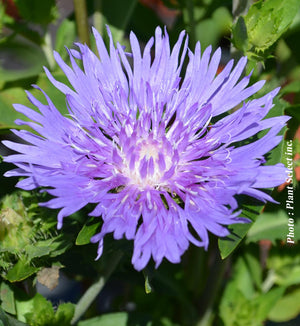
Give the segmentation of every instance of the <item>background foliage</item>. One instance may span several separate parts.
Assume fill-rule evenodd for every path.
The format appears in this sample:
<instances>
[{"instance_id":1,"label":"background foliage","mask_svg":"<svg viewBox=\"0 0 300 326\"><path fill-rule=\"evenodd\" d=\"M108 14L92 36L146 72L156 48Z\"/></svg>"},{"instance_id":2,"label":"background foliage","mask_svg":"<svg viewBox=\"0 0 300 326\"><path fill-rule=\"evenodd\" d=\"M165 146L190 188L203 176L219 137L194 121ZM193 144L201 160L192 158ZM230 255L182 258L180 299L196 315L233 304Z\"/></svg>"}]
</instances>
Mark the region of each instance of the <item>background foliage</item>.
<instances>
[{"instance_id":1,"label":"background foliage","mask_svg":"<svg viewBox=\"0 0 300 326\"><path fill-rule=\"evenodd\" d=\"M287 114L292 117L287 128L283 130L284 141L267 156L267 164L286 163L286 143L293 139L294 163L293 187L294 201L293 220L294 244L286 244L289 227L288 212L286 208L287 190L284 185L270 191L279 204L262 205L245 197L238 198L244 213L254 223L233 225L231 236L218 241L212 237L208 252L191 246L179 264L175 265L165 262L156 270L151 264L140 274L130 264L132 245L129 241L117 241L107 238L103 257L95 262L96 247L88 241L100 226L99 219L87 218L88 209L83 209L66 220L62 231L56 232L56 211L40 207L37 202L46 200L44 193L19 191L14 188L15 180L2 177L3 172L13 167L1 162L0 216L0 326L30 325L35 326L95 326L123 325L132 326L161 325L222 326L299 325L300 301L300 210L299 191L300 167L299 163L300 117L300 0L294 0L232 0L85 0L64 1L46 0L1 0L0 6L0 139L12 139L11 128L20 128L13 122L22 116L12 108L13 102L29 105L24 89L28 89L42 102L41 94L30 86L36 84L46 91L61 112L66 112L65 98L48 81L42 68L47 65L56 79L68 83L53 59L52 50L58 51L64 59L68 60L64 46L73 47L73 42L79 39L95 49L95 45L91 39L89 26L94 25L102 34L106 42L105 24L109 25L115 40L129 47L128 34L133 29L142 44L152 35L157 25L167 26L172 43L177 39L179 31L186 29L190 36L190 49L199 39L203 49L210 44L215 48L222 46L223 56L219 71L230 57L238 58L245 54L249 60L246 72L253 70L251 83L263 78L268 81L259 96L280 85L282 87L269 116ZM1 147L1 155L7 154L6 149Z\"/></svg>"}]
</instances>

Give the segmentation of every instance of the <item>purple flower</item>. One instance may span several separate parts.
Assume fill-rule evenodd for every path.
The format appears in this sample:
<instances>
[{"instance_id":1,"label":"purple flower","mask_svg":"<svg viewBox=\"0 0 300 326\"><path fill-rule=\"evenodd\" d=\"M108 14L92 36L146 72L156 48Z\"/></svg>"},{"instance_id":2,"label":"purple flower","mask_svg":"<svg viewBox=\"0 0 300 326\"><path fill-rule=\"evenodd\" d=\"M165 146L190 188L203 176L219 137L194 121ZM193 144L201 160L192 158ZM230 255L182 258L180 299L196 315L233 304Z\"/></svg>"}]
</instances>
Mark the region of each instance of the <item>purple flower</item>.
<instances>
[{"instance_id":1,"label":"purple flower","mask_svg":"<svg viewBox=\"0 0 300 326\"><path fill-rule=\"evenodd\" d=\"M110 45L109 54L100 35L94 30L100 60L86 45L77 44L79 51L69 50L72 68L63 62L58 54L54 53L55 59L68 78L73 89L54 79L46 68L46 73L52 84L65 94L70 115L62 116L45 93L48 104L44 105L28 93L29 100L39 109L40 113L19 104L14 108L35 122L15 121L21 125L28 125L40 135L24 130L12 132L28 143L24 144L6 141L5 145L19 153L4 158L6 162L13 162L18 168L8 172L5 176L24 176L16 186L28 190L44 186L54 198L41 204L54 209L61 208L58 217L58 229L62 227L64 218L90 203L97 204L90 215L102 217L103 223L101 232L93 236L91 242L99 242L98 257L102 254L104 236L112 231L115 239L126 238L134 241L133 264L138 271L144 268L152 256L158 267L164 257L173 263L178 263L182 254L187 250L190 242L206 249L209 243L208 231L220 237L228 235L227 225L249 221L241 217L235 195L242 194L254 197L264 202L273 199L259 189L277 186L285 181L286 175L284 165L263 166L265 155L282 140L277 134L287 121L288 117L276 117L262 120L272 107L272 100L278 92L277 88L261 98L245 101L263 87L264 80L248 86L250 76L242 77L247 60L243 56L233 68L233 60L229 61L221 73L216 75L221 56L220 48L213 54L210 46L202 54L198 42L193 53L187 46L188 41L183 31L179 36L177 43L170 49L168 34L157 27L155 35L146 45L142 55L138 41L134 33L129 34L132 54L127 54L119 44L115 47L109 29ZM265 129L270 129L264 137L241 147L235 146L239 142L252 136ZM211 119L237 106L240 108L211 125ZM185 75L181 76L183 63L188 55L188 63ZM79 67L74 59L82 60L83 71Z\"/></svg>"}]
</instances>

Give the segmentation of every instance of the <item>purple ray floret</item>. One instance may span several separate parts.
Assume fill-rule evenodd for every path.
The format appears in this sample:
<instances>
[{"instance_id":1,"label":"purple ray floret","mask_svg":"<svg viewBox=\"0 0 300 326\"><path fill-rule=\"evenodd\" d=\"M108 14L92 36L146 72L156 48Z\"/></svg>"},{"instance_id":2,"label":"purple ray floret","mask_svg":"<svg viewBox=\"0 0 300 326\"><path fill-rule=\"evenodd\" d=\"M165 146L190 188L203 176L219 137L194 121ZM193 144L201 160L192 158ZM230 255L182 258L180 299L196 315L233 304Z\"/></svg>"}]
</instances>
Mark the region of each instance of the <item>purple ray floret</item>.
<instances>
[{"instance_id":1,"label":"purple ray floret","mask_svg":"<svg viewBox=\"0 0 300 326\"><path fill-rule=\"evenodd\" d=\"M28 92L28 99L39 109L39 113L20 104L15 104L15 109L30 118L32 122L17 121L16 124L27 124L38 133L13 130L25 143L5 141L5 145L18 153L6 157L4 161L13 163L19 168L6 172L6 176L25 176L16 186L26 190L44 187L54 198L42 205L55 209L59 208L58 229L63 226L63 218L77 211L89 203L97 204L90 215L102 217L103 223L101 232L93 236L91 242L99 242L98 257L102 254L104 235L112 232L115 239L127 238L134 241L133 264L137 270L143 269L152 256L157 266L165 259L177 264L190 243L207 249L209 242L208 231L222 238L229 234L227 225L249 222L240 215L235 195L242 194L251 196L264 202L273 199L259 189L277 186L285 181L286 175L284 165L264 166L264 155L280 143L281 137L276 135L289 119L285 116L264 119L271 108L278 88L258 99L246 100L263 87L264 80L248 87L250 76L242 77L247 59L242 57L235 66L230 60L220 74L216 75L221 57L221 49L215 52L209 47L202 53L198 42L193 52L187 47L187 38L182 31L177 42L171 49L167 32L157 28L154 36L146 45L143 52L134 33L129 34L132 54L127 54L119 43L115 48L109 28L110 45L108 52L100 34L94 29L94 33L100 59L85 45L77 44L79 51L69 50L71 67L66 64L57 53L54 54L56 61L69 80L72 88L54 79L50 72L46 69L47 76L56 88L65 94L69 115L63 116L44 92L47 104L42 104ZM265 128L269 132L262 138L237 148L237 143L255 135ZM212 124L210 119L237 107L235 111ZM183 77L181 71L185 58L189 60ZM83 70L77 65L76 60L82 60Z\"/></svg>"}]
</instances>

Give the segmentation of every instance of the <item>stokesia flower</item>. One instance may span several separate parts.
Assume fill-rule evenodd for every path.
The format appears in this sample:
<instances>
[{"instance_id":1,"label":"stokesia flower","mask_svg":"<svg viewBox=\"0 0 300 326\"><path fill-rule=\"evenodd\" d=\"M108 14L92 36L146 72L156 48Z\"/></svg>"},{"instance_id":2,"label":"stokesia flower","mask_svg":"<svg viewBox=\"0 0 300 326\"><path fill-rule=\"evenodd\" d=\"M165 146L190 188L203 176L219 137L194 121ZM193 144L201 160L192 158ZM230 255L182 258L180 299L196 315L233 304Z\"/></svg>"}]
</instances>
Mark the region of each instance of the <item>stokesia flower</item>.
<instances>
[{"instance_id":1,"label":"stokesia flower","mask_svg":"<svg viewBox=\"0 0 300 326\"><path fill-rule=\"evenodd\" d=\"M285 169L284 165L264 166L264 156L282 140L277 134L289 118L283 117L264 118L272 107L272 101L277 93L278 88L259 98L245 101L263 87L264 80L248 87L250 76L242 77L247 60L243 56L233 68L233 60L229 61L221 73L216 75L221 56L220 48L211 54L213 48L209 47L202 53L198 42L193 53L188 47L188 39L183 31L171 50L167 33L158 27L142 52L134 32L130 34L131 53L126 53L120 44L114 45L111 33L108 28L110 44L108 52L100 35L94 30L100 60L86 45L77 44L78 50L69 50L71 68L62 60L58 53L54 53L56 61L69 80L72 88L54 79L45 67L46 74L53 85L65 94L69 115L63 116L44 92L48 104L42 104L28 92L28 99L39 109L40 113L19 104L14 105L15 109L29 118L33 122L15 121L19 125L28 125L40 135L24 130L13 130L15 134L24 140L27 144L5 141L5 145L18 153L6 157L4 161L14 163L18 168L8 172L5 176L24 176L17 186L27 190L41 187L55 198L41 205L54 209L60 208L58 216L58 230L62 227L64 218L90 203L96 204L90 215L101 217L103 221L101 232L93 236L91 242L99 242L98 257L102 254L104 236L112 232L115 239L126 238L135 242L132 263L137 270L144 268L152 256L158 267L164 258L177 264L190 243L207 249L209 242L208 231L221 238L229 234L227 225L250 222L241 216L235 195L242 194L254 197L262 202L273 201L271 197L259 189L277 186L285 181ZM236 144L264 130L269 130L264 137L240 147ZM210 120L234 108L239 108L212 124ZM185 74L181 76L184 60L189 57ZM76 60L82 60L83 70L79 68Z\"/></svg>"}]
</instances>

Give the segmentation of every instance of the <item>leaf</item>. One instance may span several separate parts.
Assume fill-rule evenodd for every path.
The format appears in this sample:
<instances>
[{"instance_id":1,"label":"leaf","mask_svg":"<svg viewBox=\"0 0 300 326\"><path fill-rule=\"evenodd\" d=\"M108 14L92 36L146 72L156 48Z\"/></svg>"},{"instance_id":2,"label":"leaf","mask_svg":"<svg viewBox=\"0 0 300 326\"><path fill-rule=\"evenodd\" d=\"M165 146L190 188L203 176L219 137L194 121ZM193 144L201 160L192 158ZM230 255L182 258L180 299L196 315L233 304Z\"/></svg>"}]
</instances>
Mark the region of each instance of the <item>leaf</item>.
<instances>
[{"instance_id":1,"label":"leaf","mask_svg":"<svg viewBox=\"0 0 300 326\"><path fill-rule=\"evenodd\" d=\"M295 118L299 121L297 122L300 123L300 104L296 104L298 105L292 105L286 108L285 113L290 116Z\"/></svg>"},{"instance_id":2,"label":"leaf","mask_svg":"<svg viewBox=\"0 0 300 326\"><path fill-rule=\"evenodd\" d=\"M268 153L266 157L266 161L265 165L274 165L282 161L283 156L284 152L285 146L284 140L282 140L275 148ZM277 97L275 97L273 102L274 104L273 108L269 111L265 119L279 116L283 116L285 110L288 105L288 103L283 100L282 100ZM288 128L285 125L278 134L283 136ZM265 130L260 133L259 132L259 137L261 137L265 134L266 134L268 130Z\"/></svg>"},{"instance_id":3,"label":"leaf","mask_svg":"<svg viewBox=\"0 0 300 326\"><path fill-rule=\"evenodd\" d=\"M134 30L136 33L137 38L141 41L148 41L150 37L154 36L153 35L153 32L157 26L158 26L162 23L161 22L157 16L154 12L154 11L142 5L143 4L139 1L138 1L132 14L130 21L128 25L128 30ZM104 2L107 3L109 2Z\"/></svg>"},{"instance_id":4,"label":"leaf","mask_svg":"<svg viewBox=\"0 0 300 326\"><path fill-rule=\"evenodd\" d=\"M69 326L73 317L75 310L75 305L71 303L64 303L59 305L57 311L56 310L54 321L55 319L55 324L58 326Z\"/></svg>"},{"instance_id":5,"label":"leaf","mask_svg":"<svg viewBox=\"0 0 300 326\"><path fill-rule=\"evenodd\" d=\"M118 313L112 313L103 315L99 317L92 318L78 323L78 326L117 326L115 325L122 326L127 326L128 315L124 312L120 312Z\"/></svg>"},{"instance_id":6,"label":"leaf","mask_svg":"<svg viewBox=\"0 0 300 326\"><path fill-rule=\"evenodd\" d=\"M0 326L9 326L8 321L8 319L5 313L1 307L0 305Z\"/></svg>"},{"instance_id":7,"label":"leaf","mask_svg":"<svg viewBox=\"0 0 300 326\"><path fill-rule=\"evenodd\" d=\"M282 88L280 92L281 95L285 95L291 93L296 93L300 92L300 80L296 80L291 82Z\"/></svg>"},{"instance_id":8,"label":"leaf","mask_svg":"<svg viewBox=\"0 0 300 326\"><path fill-rule=\"evenodd\" d=\"M219 314L225 326L252 326L255 319L255 308L251 300L247 300L241 291L235 287L232 282L231 285L227 285L224 295L223 294L219 308L220 311ZM254 324L255 326L262 324Z\"/></svg>"},{"instance_id":9,"label":"leaf","mask_svg":"<svg viewBox=\"0 0 300 326\"><path fill-rule=\"evenodd\" d=\"M253 223L246 223L244 224L233 224L228 227L231 233L229 236L223 238L219 238L218 243L219 248L222 259L224 259L230 255L237 247L246 235L249 230L252 226ZM241 206L243 208L242 212L240 216L247 218L250 220L255 221L257 217L261 212L264 206L262 205L244 205L242 201ZM248 202L252 202L253 200L251 198L247 198ZM244 198L241 199L244 200Z\"/></svg>"},{"instance_id":10,"label":"leaf","mask_svg":"<svg viewBox=\"0 0 300 326\"><path fill-rule=\"evenodd\" d=\"M52 242L50 246L51 250L51 251L49 256L53 258L54 257L56 257L62 254L68 250L72 245L72 240L64 234L62 234L57 237L50 239Z\"/></svg>"},{"instance_id":11,"label":"leaf","mask_svg":"<svg viewBox=\"0 0 300 326\"><path fill-rule=\"evenodd\" d=\"M37 110L28 100L25 91L21 88L9 88L0 92L0 130L7 131L8 129L15 128L19 129L22 128L13 122L17 119L28 121L29 119L22 114L18 112L13 108L13 104L20 103ZM45 73L42 73L39 77L37 81L37 85L45 91L52 100L58 110L63 114L67 113L67 111L65 95L55 88L46 77ZM30 89L30 91L37 99L43 103L46 103L44 95L39 90L35 89ZM61 82L68 83L66 76L63 73L59 72L57 73L53 73L54 78Z\"/></svg>"},{"instance_id":12,"label":"leaf","mask_svg":"<svg viewBox=\"0 0 300 326\"><path fill-rule=\"evenodd\" d=\"M29 265L28 262L20 259L14 267L8 271L8 272L5 276L5 277L8 281L13 282L21 281L27 278L38 271L41 268L37 267L34 267Z\"/></svg>"},{"instance_id":13,"label":"leaf","mask_svg":"<svg viewBox=\"0 0 300 326\"><path fill-rule=\"evenodd\" d=\"M55 49L61 56L63 60L67 60L68 54L67 52L64 47L71 48L76 38L76 27L75 22L67 19L64 19L57 31L56 36Z\"/></svg>"},{"instance_id":14,"label":"leaf","mask_svg":"<svg viewBox=\"0 0 300 326\"><path fill-rule=\"evenodd\" d=\"M33 307L31 311L29 311L24 315L26 319L26 322L30 324L31 325L53 325L54 315L54 311L51 302L45 299L41 294L38 293L34 296L33 301Z\"/></svg>"},{"instance_id":15,"label":"leaf","mask_svg":"<svg viewBox=\"0 0 300 326\"><path fill-rule=\"evenodd\" d=\"M36 23L45 25L51 23L58 15L55 0L42 0L44 1L36 0L30 0L30 7L27 0L14 0L14 4L15 3L22 18L33 23Z\"/></svg>"},{"instance_id":16,"label":"leaf","mask_svg":"<svg viewBox=\"0 0 300 326\"><path fill-rule=\"evenodd\" d=\"M16 313L16 310L14 298L14 293L10 285L4 282L3 281L0 285L0 293L1 307L7 312L13 315L17 314Z\"/></svg>"},{"instance_id":17,"label":"leaf","mask_svg":"<svg viewBox=\"0 0 300 326\"><path fill-rule=\"evenodd\" d=\"M297 288L289 292L277 301L271 310L268 315L268 319L275 322L282 322L289 321L297 317L300 313L300 288Z\"/></svg>"},{"instance_id":18,"label":"leaf","mask_svg":"<svg viewBox=\"0 0 300 326\"><path fill-rule=\"evenodd\" d=\"M247 50L248 46L248 40L247 29L244 18L241 16L240 16L235 24L232 28L232 41L235 47L240 50L244 52Z\"/></svg>"},{"instance_id":19,"label":"leaf","mask_svg":"<svg viewBox=\"0 0 300 326\"><path fill-rule=\"evenodd\" d=\"M202 49L204 49L210 45L214 47L216 46L221 36L230 30L231 20L232 20L231 15L229 11L226 7L218 7L213 13L211 17L200 21L196 26L196 40L200 40Z\"/></svg>"},{"instance_id":20,"label":"leaf","mask_svg":"<svg viewBox=\"0 0 300 326\"><path fill-rule=\"evenodd\" d=\"M123 1L115 0L111 0L109 1L103 1L103 13L107 20L107 22L112 28L115 32L113 37L115 42L120 42L124 35L124 31L125 31L130 19L134 12L136 6L138 2L137 0L121 0ZM115 33L118 31L118 34ZM118 8L118 10L115 9Z\"/></svg>"},{"instance_id":21,"label":"leaf","mask_svg":"<svg viewBox=\"0 0 300 326\"><path fill-rule=\"evenodd\" d=\"M286 212L282 210L278 210L280 211L262 213L257 219L249 231L247 235L246 243L255 242L262 240L270 240L274 245L277 240L286 240L287 234L289 233L288 220L288 216ZM300 223L296 221L295 225L295 230L294 232L295 236L294 240L300 240Z\"/></svg>"},{"instance_id":22,"label":"leaf","mask_svg":"<svg viewBox=\"0 0 300 326\"><path fill-rule=\"evenodd\" d=\"M282 287L278 287L280 288L275 288L262 295L257 298L254 299L254 301L257 306L257 312L256 318L261 321L263 321L267 319L269 313L276 303L282 296L286 288Z\"/></svg>"},{"instance_id":23,"label":"leaf","mask_svg":"<svg viewBox=\"0 0 300 326\"><path fill-rule=\"evenodd\" d=\"M40 257L47 255L51 252L51 248L48 246L43 246L43 241L39 241L34 244L28 244L24 249L27 255L27 257L29 261L35 258Z\"/></svg>"},{"instance_id":24,"label":"leaf","mask_svg":"<svg viewBox=\"0 0 300 326\"><path fill-rule=\"evenodd\" d=\"M13 81L30 77L35 76L41 73L43 65L46 65L46 59L43 53L39 47L32 43L22 43L15 40L10 40L6 42L0 43L0 81L4 82Z\"/></svg>"},{"instance_id":25,"label":"leaf","mask_svg":"<svg viewBox=\"0 0 300 326\"><path fill-rule=\"evenodd\" d=\"M271 250L267 259L267 267L272 271L273 275L273 282L278 285L287 287L293 285L300 284L300 256L299 245L294 245L291 247L273 247Z\"/></svg>"},{"instance_id":26,"label":"leaf","mask_svg":"<svg viewBox=\"0 0 300 326\"><path fill-rule=\"evenodd\" d=\"M251 272L244 257L240 256L235 263L232 278L226 287L220 303L220 315L225 325L226 326L252 326L263 325L263 321L267 320L267 315L274 305L280 298L283 295L285 288L283 287L273 289L266 293L262 293L255 291L252 278Z\"/></svg>"},{"instance_id":27,"label":"leaf","mask_svg":"<svg viewBox=\"0 0 300 326\"><path fill-rule=\"evenodd\" d=\"M253 46L256 52L264 51L274 44L289 27L297 13L300 5L299 0L288 0L284 1L278 0L261 0L254 3L250 8L246 16L244 17L249 40L249 47Z\"/></svg>"},{"instance_id":28,"label":"leaf","mask_svg":"<svg viewBox=\"0 0 300 326\"><path fill-rule=\"evenodd\" d=\"M76 239L76 245L85 245L89 243L92 236L95 235L95 234L101 223L102 222L98 220L100 219L92 219L92 220L88 222L83 226Z\"/></svg>"},{"instance_id":29,"label":"leaf","mask_svg":"<svg viewBox=\"0 0 300 326\"><path fill-rule=\"evenodd\" d=\"M230 255L237 247L243 239L247 233L251 226L251 224L234 224L228 227L229 231L230 229L231 234L224 238L219 238L218 243L222 259L224 259Z\"/></svg>"}]
</instances>

